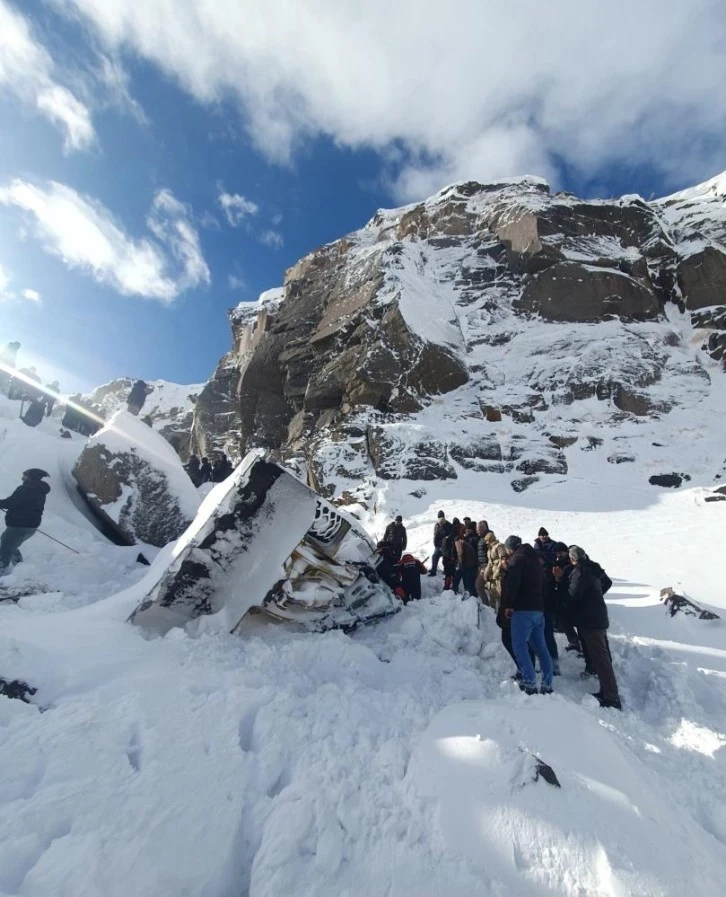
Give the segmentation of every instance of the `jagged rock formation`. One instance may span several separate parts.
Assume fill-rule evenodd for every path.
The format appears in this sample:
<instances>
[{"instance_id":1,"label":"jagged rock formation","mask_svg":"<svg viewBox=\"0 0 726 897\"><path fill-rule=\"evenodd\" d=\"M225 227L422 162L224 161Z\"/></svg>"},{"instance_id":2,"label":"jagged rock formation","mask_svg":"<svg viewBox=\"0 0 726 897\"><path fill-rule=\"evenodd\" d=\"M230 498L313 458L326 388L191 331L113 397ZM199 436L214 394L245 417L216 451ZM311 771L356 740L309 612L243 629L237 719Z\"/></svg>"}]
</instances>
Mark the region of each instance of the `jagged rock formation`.
<instances>
[{"instance_id":1,"label":"jagged rock formation","mask_svg":"<svg viewBox=\"0 0 726 897\"><path fill-rule=\"evenodd\" d=\"M120 544L130 545L142 542L160 547L179 537L195 516L200 500L196 490L171 446L158 434L137 418L124 410L114 414L103 429L91 437L79 457L72 472L81 494L107 534Z\"/></svg>"},{"instance_id":2,"label":"jagged rock formation","mask_svg":"<svg viewBox=\"0 0 726 897\"><path fill-rule=\"evenodd\" d=\"M567 452L596 449L602 437L579 438L583 419L612 432L699 401L711 388L707 361L688 343L694 328L707 328L702 345L717 360L726 352L726 214L722 208L726 177L651 204L635 196L609 201L583 201L568 194L553 194L541 179L524 178L490 185L469 182L450 187L423 203L377 214L364 228L306 256L287 272L283 287L231 312L234 346L196 403L193 442L200 450L236 442L236 456L255 446L272 451L306 473L309 483L328 497L359 501L367 481L395 478L418 480L456 478L461 470L511 474L513 488L523 490L543 476L568 472ZM611 465L629 461L634 454L627 444L608 454Z\"/></svg>"}]
</instances>

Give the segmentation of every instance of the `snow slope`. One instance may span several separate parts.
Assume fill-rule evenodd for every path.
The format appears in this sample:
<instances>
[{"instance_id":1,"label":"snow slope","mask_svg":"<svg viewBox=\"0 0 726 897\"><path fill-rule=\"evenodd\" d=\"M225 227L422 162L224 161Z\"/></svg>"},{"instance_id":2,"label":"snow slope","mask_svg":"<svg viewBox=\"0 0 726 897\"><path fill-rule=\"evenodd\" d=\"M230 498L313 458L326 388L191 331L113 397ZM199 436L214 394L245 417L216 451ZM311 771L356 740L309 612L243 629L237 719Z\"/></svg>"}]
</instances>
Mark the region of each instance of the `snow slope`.
<instances>
[{"instance_id":1,"label":"snow slope","mask_svg":"<svg viewBox=\"0 0 726 897\"><path fill-rule=\"evenodd\" d=\"M724 503L704 504L700 486L669 493L635 485L622 465L607 467L585 452L568 480L513 495L506 478L466 471L454 482L388 482L368 523L376 534L395 509L404 513L412 548L425 557L437 509L486 518L501 537L513 532L532 538L542 523L558 538L580 542L606 566L615 583L610 599L612 649L625 712L603 711L588 694L594 684L579 677L582 661L564 654L554 697L527 698L516 689L491 611L440 591L440 580L424 579L425 599L392 618L353 634L308 634L251 619L242 636L172 630L163 638L150 637L124 621L159 576L174 547L164 548L150 569L133 564L136 551L107 544L85 517L65 484L82 440L58 440L49 420L33 431L14 418L16 406L0 398L0 494L10 493L29 464L49 470L52 489L42 527L82 551L79 557L37 535L24 546L25 561L0 586L31 592L14 603L0 603L0 676L24 678L38 687L35 707L0 697L0 894L24 897L71 894L75 897L275 897L287 893L312 897L568 895L656 897L720 897L726 877L726 635L724 623L666 616L657 596L658 587L678 584L704 602L726 607L717 543L726 523ZM531 763L520 747L536 754L554 767L563 788L531 781ZM668 462L690 450L687 442L672 448ZM614 487L604 474L624 477Z\"/></svg>"}]
</instances>

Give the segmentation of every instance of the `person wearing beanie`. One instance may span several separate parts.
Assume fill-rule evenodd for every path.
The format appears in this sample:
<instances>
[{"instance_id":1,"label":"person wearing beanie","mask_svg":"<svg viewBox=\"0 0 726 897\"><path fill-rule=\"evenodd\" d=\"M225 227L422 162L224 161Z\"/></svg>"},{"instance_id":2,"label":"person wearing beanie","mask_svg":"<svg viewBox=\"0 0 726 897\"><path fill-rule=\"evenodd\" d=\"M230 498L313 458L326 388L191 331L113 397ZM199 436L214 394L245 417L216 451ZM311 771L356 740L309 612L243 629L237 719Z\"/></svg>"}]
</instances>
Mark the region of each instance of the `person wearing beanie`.
<instances>
[{"instance_id":1,"label":"person wearing beanie","mask_svg":"<svg viewBox=\"0 0 726 897\"><path fill-rule=\"evenodd\" d=\"M384 534L384 540L391 544L395 557L395 561L398 562L407 546L407 531L403 524L401 515L397 515L394 521L388 524Z\"/></svg>"},{"instance_id":2,"label":"person wearing beanie","mask_svg":"<svg viewBox=\"0 0 726 897\"><path fill-rule=\"evenodd\" d=\"M504 564L506 568L502 585L502 605L505 617L510 620L512 646L522 678L520 688L530 695L537 693L536 675L529 650L531 646L539 660L542 673L541 694L548 694L552 692L553 665L544 637L544 583L542 567L534 548L528 544L523 544L520 536L510 535L505 541L504 545L507 555Z\"/></svg>"},{"instance_id":3,"label":"person wearing beanie","mask_svg":"<svg viewBox=\"0 0 726 897\"><path fill-rule=\"evenodd\" d=\"M23 472L21 485L7 498L0 500L0 509L6 511L5 529L0 537L0 575L8 571L11 564L23 561L19 549L20 545L34 535L41 522L46 498L51 488L43 480L50 475L40 468L31 468Z\"/></svg>"},{"instance_id":4,"label":"person wearing beanie","mask_svg":"<svg viewBox=\"0 0 726 897\"><path fill-rule=\"evenodd\" d=\"M434 549L431 560L431 568L427 576L433 577L437 575L438 564L442 556L442 546L445 536L451 532L452 524L446 520L445 512L441 509L437 515L437 521L434 527L433 539Z\"/></svg>"},{"instance_id":5,"label":"person wearing beanie","mask_svg":"<svg viewBox=\"0 0 726 897\"><path fill-rule=\"evenodd\" d=\"M574 625L569 607L569 594L568 587L569 577L573 568L569 558L568 546L562 542L555 542L555 562L552 567L552 571L555 581L555 595L560 629L566 636L568 642L565 651L574 651L578 654L582 653L580 640Z\"/></svg>"},{"instance_id":6,"label":"person wearing beanie","mask_svg":"<svg viewBox=\"0 0 726 897\"><path fill-rule=\"evenodd\" d=\"M568 582L569 604L574 622L577 627L586 660L597 675L600 683L600 690L594 695L602 706L607 708L622 709L617 682L612 664L612 659L607 638L609 623L607 608L603 596L613 583L600 565L592 561L580 546L570 545L569 558L573 566Z\"/></svg>"},{"instance_id":7,"label":"person wearing beanie","mask_svg":"<svg viewBox=\"0 0 726 897\"><path fill-rule=\"evenodd\" d=\"M544 527L540 527L537 537L534 542L534 548L539 557L543 558L546 565L550 567L555 563L555 542L549 537L549 533Z\"/></svg>"}]
</instances>

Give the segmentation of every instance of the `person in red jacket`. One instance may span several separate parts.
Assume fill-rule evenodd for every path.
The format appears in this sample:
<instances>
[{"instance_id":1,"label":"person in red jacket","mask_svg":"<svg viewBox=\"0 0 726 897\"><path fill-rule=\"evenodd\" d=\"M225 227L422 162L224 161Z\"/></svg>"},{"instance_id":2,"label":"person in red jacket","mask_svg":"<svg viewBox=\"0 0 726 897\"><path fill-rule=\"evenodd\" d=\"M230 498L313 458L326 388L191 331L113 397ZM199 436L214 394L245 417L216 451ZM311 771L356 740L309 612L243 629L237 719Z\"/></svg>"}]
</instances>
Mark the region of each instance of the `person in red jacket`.
<instances>
[{"instance_id":1,"label":"person in red jacket","mask_svg":"<svg viewBox=\"0 0 726 897\"><path fill-rule=\"evenodd\" d=\"M402 597L405 604L410 600L419 600L421 597L421 576L426 574L427 570L424 564L410 554L404 554L396 565L396 569L400 578L400 583L404 593Z\"/></svg>"}]
</instances>

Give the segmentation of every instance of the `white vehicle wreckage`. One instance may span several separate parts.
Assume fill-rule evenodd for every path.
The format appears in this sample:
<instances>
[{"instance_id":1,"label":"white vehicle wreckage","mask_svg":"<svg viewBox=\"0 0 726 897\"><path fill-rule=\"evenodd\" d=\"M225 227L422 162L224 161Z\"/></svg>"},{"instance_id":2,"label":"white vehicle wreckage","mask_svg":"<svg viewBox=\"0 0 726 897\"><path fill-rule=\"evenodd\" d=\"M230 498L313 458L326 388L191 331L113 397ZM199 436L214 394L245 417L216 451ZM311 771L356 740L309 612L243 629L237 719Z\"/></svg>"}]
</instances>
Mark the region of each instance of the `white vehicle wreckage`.
<instances>
[{"instance_id":1,"label":"white vehicle wreckage","mask_svg":"<svg viewBox=\"0 0 726 897\"><path fill-rule=\"evenodd\" d=\"M396 612L402 606L389 587L377 577L375 545L356 521L338 510L277 463L251 452L228 479L213 489L203 502L195 519L175 545L173 557L159 581L129 618L132 623L163 633L205 615L216 615L229 632L237 630L248 613L260 612L279 620L295 622L318 631L334 628L352 629L362 623Z\"/></svg>"}]
</instances>

